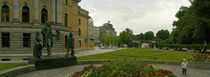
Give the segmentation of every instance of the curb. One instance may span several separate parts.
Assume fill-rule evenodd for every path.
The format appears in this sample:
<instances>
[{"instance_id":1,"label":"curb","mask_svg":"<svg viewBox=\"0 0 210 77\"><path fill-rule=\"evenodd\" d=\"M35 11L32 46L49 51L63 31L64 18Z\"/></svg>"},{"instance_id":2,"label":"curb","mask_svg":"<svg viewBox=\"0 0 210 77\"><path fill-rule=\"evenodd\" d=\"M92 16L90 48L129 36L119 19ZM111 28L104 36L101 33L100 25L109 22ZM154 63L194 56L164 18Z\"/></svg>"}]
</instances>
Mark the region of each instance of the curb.
<instances>
[{"instance_id":1,"label":"curb","mask_svg":"<svg viewBox=\"0 0 210 77\"><path fill-rule=\"evenodd\" d=\"M35 68L34 67L36 66L32 65L26 65L28 66L23 66L15 68L10 69L3 71L0 72L0 77L16 77L16 76L30 72L35 71Z\"/></svg>"},{"instance_id":2,"label":"curb","mask_svg":"<svg viewBox=\"0 0 210 77\"><path fill-rule=\"evenodd\" d=\"M140 60L136 60L137 62L147 64L157 64L172 65L179 65L181 68L181 62L175 61L152 61ZM209 70L210 68L210 62L205 63L199 62L189 62L188 64L188 68L192 68L204 70ZM77 63L77 65L90 64L103 64L101 63L105 62L109 60L79 60Z\"/></svg>"}]
</instances>

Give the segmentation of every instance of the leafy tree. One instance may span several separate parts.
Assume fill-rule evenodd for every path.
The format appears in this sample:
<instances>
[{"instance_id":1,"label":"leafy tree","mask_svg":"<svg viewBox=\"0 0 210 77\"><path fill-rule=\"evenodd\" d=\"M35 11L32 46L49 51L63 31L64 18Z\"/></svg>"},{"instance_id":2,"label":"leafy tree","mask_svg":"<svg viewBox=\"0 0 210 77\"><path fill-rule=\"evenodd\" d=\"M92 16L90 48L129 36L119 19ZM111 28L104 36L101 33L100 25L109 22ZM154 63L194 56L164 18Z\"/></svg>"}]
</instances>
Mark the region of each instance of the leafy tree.
<instances>
[{"instance_id":1,"label":"leafy tree","mask_svg":"<svg viewBox=\"0 0 210 77\"><path fill-rule=\"evenodd\" d=\"M173 26L175 27L172 32L173 32L173 35L169 37L174 37L170 39L177 42L175 43L188 44L196 44L194 43L200 44L206 42L210 42L210 16L209 14L210 10L209 4L210 6L210 1L208 0L190 0L190 1L192 5L189 7L184 7L183 5L177 13L176 16L178 19L177 21L174 21ZM173 40L176 39L178 40Z\"/></svg>"},{"instance_id":2,"label":"leafy tree","mask_svg":"<svg viewBox=\"0 0 210 77\"><path fill-rule=\"evenodd\" d=\"M113 45L114 43L114 39L113 35L110 35L110 44Z\"/></svg>"},{"instance_id":3,"label":"leafy tree","mask_svg":"<svg viewBox=\"0 0 210 77\"><path fill-rule=\"evenodd\" d=\"M105 43L106 46L109 46L111 42L110 37L111 36L107 35Z\"/></svg>"},{"instance_id":4,"label":"leafy tree","mask_svg":"<svg viewBox=\"0 0 210 77\"><path fill-rule=\"evenodd\" d=\"M162 40L165 40L169 38L169 31L167 30L161 30L156 33L156 37Z\"/></svg>"},{"instance_id":5,"label":"leafy tree","mask_svg":"<svg viewBox=\"0 0 210 77\"><path fill-rule=\"evenodd\" d=\"M131 29L127 28L126 27L125 31L122 31L119 36L119 40L120 44L125 44L129 47L131 47L131 45L133 41L133 31Z\"/></svg>"},{"instance_id":6,"label":"leafy tree","mask_svg":"<svg viewBox=\"0 0 210 77\"><path fill-rule=\"evenodd\" d=\"M151 31L149 31L144 34L144 39L147 40L153 40L154 38L154 33Z\"/></svg>"},{"instance_id":7,"label":"leafy tree","mask_svg":"<svg viewBox=\"0 0 210 77\"><path fill-rule=\"evenodd\" d=\"M140 40L144 40L144 35L145 34L141 33L135 36L135 40L142 41Z\"/></svg>"},{"instance_id":8,"label":"leafy tree","mask_svg":"<svg viewBox=\"0 0 210 77\"><path fill-rule=\"evenodd\" d=\"M102 34L102 35L100 39L100 43L105 44L106 39L105 34Z\"/></svg>"},{"instance_id":9,"label":"leafy tree","mask_svg":"<svg viewBox=\"0 0 210 77\"><path fill-rule=\"evenodd\" d=\"M118 37L119 36L114 36L113 41L113 43L116 47L118 44L118 40L119 42Z\"/></svg>"}]
</instances>

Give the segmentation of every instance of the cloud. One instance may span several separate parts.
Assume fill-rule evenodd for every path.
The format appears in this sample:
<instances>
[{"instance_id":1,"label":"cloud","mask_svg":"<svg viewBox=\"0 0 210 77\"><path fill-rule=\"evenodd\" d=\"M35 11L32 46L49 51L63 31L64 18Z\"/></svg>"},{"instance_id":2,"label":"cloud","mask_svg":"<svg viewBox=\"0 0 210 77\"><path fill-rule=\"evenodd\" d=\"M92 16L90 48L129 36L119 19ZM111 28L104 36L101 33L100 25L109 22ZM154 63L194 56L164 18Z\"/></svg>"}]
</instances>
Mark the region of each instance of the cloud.
<instances>
[{"instance_id":1,"label":"cloud","mask_svg":"<svg viewBox=\"0 0 210 77\"><path fill-rule=\"evenodd\" d=\"M189 0L82 0L80 4L81 7L89 11L90 12L90 16L94 19L94 22L96 26L100 26L107 22L109 20L110 20L116 30L117 30L118 34L126 28L131 28L134 32L136 34L143 33L148 31L152 31L156 33L158 31L162 29L168 29L170 32L172 29L172 24L175 19L176 21L175 15L176 13L182 5L187 6L188 6L191 4L187 1Z\"/></svg>"}]
</instances>

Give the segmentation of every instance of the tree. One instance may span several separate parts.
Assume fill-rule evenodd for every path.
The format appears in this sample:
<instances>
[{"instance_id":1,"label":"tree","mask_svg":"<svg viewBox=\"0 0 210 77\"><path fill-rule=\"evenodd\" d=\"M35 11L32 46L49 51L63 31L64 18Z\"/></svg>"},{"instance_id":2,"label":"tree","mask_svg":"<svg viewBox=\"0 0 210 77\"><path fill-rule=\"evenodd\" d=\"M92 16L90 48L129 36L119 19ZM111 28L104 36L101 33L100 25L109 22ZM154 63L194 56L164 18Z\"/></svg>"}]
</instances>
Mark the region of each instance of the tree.
<instances>
[{"instance_id":1,"label":"tree","mask_svg":"<svg viewBox=\"0 0 210 77\"><path fill-rule=\"evenodd\" d=\"M162 40L165 40L169 38L169 31L167 30L161 30L156 33L156 37Z\"/></svg>"},{"instance_id":2,"label":"tree","mask_svg":"<svg viewBox=\"0 0 210 77\"><path fill-rule=\"evenodd\" d=\"M110 35L110 41L111 47L114 43L114 39L113 35Z\"/></svg>"},{"instance_id":3,"label":"tree","mask_svg":"<svg viewBox=\"0 0 210 77\"><path fill-rule=\"evenodd\" d=\"M107 35L105 42L106 47L107 46L110 46L111 40L110 39L110 35Z\"/></svg>"},{"instance_id":4,"label":"tree","mask_svg":"<svg viewBox=\"0 0 210 77\"><path fill-rule=\"evenodd\" d=\"M151 31L149 31L144 34L144 39L147 40L153 40L154 38L154 33Z\"/></svg>"},{"instance_id":5,"label":"tree","mask_svg":"<svg viewBox=\"0 0 210 77\"><path fill-rule=\"evenodd\" d=\"M206 42L210 42L210 19L210 15L209 14L210 10L209 4L210 6L210 1L208 0L190 0L190 1L192 5L189 7L182 6L178 12L177 11L176 17L179 19L176 21L174 21L173 26L175 27L172 32L174 33L173 35L174 39L177 39L177 43L186 44L200 44Z\"/></svg>"},{"instance_id":6,"label":"tree","mask_svg":"<svg viewBox=\"0 0 210 77\"><path fill-rule=\"evenodd\" d=\"M104 46L106 39L105 34L102 34L102 35L100 39L100 44L101 42Z\"/></svg>"},{"instance_id":7,"label":"tree","mask_svg":"<svg viewBox=\"0 0 210 77\"><path fill-rule=\"evenodd\" d=\"M133 31L131 29L127 28L126 27L125 31L122 31L119 36L119 40L120 44L125 44L129 47L131 47L131 45L133 41Z\"/></svg>"},{"instance_id":8,"label":"tree","mask_svg":"<svg viewBox=\"0 0 210 77\"><path fill-rule=\"evenodd\" d=\"M144 40L144 35L145 34L141 33L135 36L135 40L142 41L140 40Z\"/></svg>"}]
</instances>

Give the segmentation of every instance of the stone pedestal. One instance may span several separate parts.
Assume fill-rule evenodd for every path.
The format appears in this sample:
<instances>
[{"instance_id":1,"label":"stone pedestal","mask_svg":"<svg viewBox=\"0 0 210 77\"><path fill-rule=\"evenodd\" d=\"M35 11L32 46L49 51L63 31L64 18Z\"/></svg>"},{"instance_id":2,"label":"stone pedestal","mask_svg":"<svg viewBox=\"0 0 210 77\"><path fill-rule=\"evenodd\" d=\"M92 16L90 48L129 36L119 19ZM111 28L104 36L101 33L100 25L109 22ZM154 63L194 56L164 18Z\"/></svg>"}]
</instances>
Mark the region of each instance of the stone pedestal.
<instances>
[{"instance_id":1,"label":"stone pedestal","mask_svg":"<svg viewBox=\"0 0 210 77\"><path fill-rule=\"evenodd\" d=\"M28 61L29 61L29 64L35 64L35 69L38 70L49 69L63 67L76 65L77 63L77 58L75 57L67 57L69 58L61 57L42 57L42 59L36 59L32 57L30 57Z\"/></svg>"}]
</instances>

